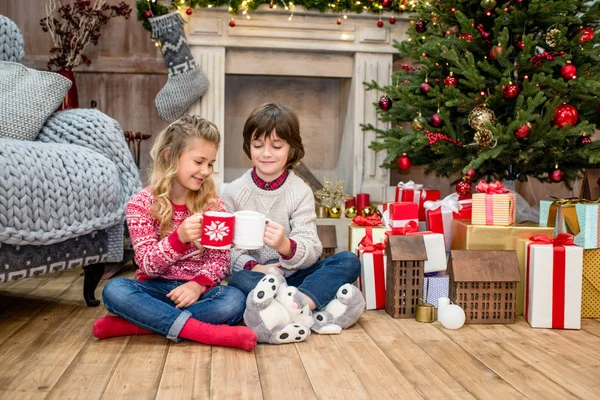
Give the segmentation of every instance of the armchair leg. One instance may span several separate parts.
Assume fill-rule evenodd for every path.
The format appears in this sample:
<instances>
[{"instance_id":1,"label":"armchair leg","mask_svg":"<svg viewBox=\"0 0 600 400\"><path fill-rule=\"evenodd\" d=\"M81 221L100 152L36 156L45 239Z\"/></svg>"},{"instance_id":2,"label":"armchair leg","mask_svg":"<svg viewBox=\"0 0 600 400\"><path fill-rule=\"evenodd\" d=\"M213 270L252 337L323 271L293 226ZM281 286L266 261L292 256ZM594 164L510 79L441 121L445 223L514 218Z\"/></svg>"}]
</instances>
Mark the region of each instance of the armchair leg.
<instances>
[{"instance_id":1,"label":"armchair leg","mask_svg":"<svg viewBox=\"0 0 600 400\"><path fill-rule=\"evenodd\" d=\"M94 264L83 267L84 272L84 276L83 295L86 303L88 307L95 307L100 305L100 300L97 300L94 293L104 273L105 266L103 262L99 264Z\"/></svg>"}]
</instances>

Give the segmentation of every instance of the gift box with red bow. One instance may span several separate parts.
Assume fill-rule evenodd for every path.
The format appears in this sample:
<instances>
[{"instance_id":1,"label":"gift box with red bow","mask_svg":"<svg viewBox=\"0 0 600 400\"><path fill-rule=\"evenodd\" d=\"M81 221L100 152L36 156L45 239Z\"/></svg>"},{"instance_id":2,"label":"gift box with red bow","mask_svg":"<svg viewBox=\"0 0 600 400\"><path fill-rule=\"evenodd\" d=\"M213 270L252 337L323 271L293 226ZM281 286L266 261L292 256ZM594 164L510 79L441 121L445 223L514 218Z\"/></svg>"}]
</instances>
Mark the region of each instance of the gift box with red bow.
<instances>
[{"instance_id":1,"label":"gift box with red bow","mask_svg":"<svg viewBox=\"0 0 600 400\"><path fill-rule=\"evenodd\" d=\"M553 239L543 236L532 236L526 245L525 294L525 306L524 317L533 328L580 329L582 288L583 249L575 244L573 235L566 233L562 233Z\"/></svg>"},{"instance_id":2,"label":"gift box with red bow","mask_svg":"<svg viewBox=\"0 0 600 400\"><path fill-rule=\"evenodd\" d=\"M409 202L417 204L418 208L418 221L426 221L425 212L423 205L425 201L434 201L439 200L441 196L439 190L431 189L424 189L422 184L418 184L413 181L405 182L399 182L396 188L395 197L395 202Z\"/></svg>"},{"instance_id":3,"label":"gift box with red bow","mask_svg":"<svg viewBox=\"0 0 600 400\"><path fill-rule=\"evenodd\" d=\"M477 193L472 194L472 224L477 225L499 225L504 226L513 224L516 219L516 194L511 192L498 182L488 184L482 180L476 187Z\"/></svg>"},{"instance_id":4,"label":"gift box with red bow","mask_svg":"<svg viewBox=\"0 0 600 400\"><path fill-rule=\"evenodd\" d=\"M366 227L368 226L372 227L372 238L373 242L378 243L384 242L386 238L386 229L378 215L368 217L358 216L353 219L351 224L349 224L348 233L348 250L352 252L356 252L360 241L366 234Z\"/></svg>"},{"instance_id":5,"label":"gift box with red bow","mask_svg":"<svg viewBox=\"0 0 600 400\"><path fill-rule=\"evenodd\" d=\"M365 235L359 243L357 251L361 264L361 274L359 278L359 287L365 300L366 309L380 309L385 308L386 300L386 274L387 258L385 254L385 243L373 243L373 226L365 226Z\"/></svg>"},{"instance_id":6,"label":"gift box with red bow","mask_svg":"<svg viewBox=\"0 0 600 400\"><path fill-rule=\"evenodd\" d=\"M410 223L414 222L418 232L418 204L407 202L397 202L389 205L388 210L388 219L386 225L387 229L395 234L401 234L402 230Z\"/></svg>"}]
</instances>

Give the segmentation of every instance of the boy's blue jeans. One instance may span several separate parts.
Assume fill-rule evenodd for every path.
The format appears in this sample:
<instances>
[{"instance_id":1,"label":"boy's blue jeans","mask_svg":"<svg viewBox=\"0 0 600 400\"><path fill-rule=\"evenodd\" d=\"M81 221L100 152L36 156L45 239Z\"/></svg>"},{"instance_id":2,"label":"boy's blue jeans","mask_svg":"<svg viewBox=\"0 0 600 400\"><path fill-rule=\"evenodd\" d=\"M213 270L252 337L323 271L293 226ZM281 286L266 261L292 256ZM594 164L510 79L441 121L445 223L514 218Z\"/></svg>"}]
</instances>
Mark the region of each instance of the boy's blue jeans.
<instances>
[{"instance_id":1,"label":"boy's blue jeans","mask_svg":"<svg viewBox=\"0 0 600 400\"><path fill-rule=\"evenodd\" d=\"M114 278L107 283L103 291L102 296L107 310L139 327L156 332L167 337L168 339L178 342L178 336L185 322L191 317L203 322L214 324L233 324L241 320L245 309L246 297L241 291L233 287L217 285L202 294L198 301L184 309L177 309L175 304L166 296L170 291L187 282L176 280L156 280L140 281L123 278Z\"/></svg>"},{"instance_id":2,"label":"boy's blue jeans","mask_svg":"<svg viewBox=\"0 0 600 400\"><path fill-rule=\"evenodd\" d=\"M299 270L292 275L286 278L288 285L297 287L299 291L311 298L319 310L325 306L334 298L339 288L346 283L352 283L359 277L361 270L361 266L358 258L355 254L348 251L345 251L319 261L309 268ZM250 291L254 289L257 284L264 275L263 273L246 270L242 270L232 274L228 280L228 286L240 289L246 297Z\"/></svg>"}]
</instances>

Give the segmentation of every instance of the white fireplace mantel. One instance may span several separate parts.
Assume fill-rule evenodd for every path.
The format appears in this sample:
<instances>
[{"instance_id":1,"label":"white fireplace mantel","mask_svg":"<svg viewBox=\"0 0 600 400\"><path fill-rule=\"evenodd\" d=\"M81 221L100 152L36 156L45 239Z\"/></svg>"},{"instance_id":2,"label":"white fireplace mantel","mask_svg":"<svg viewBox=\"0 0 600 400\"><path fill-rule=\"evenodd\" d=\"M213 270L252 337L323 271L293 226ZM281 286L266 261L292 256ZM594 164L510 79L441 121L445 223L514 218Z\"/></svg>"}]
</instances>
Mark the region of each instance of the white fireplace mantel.
<instances>
[{"instance_id":1,"label":"white fireplace mantel","mask_svg":"<svg viewBox=\"0 0 600 400\"><path fill-rule=\"evenodd\" d=\"M225 75L249 75L330 78L344 78L350 80L349 90L345 112L341 113L341 126L340 155L336 171L337 179L344 179L346 191L352 193L369 192L373 201L381 201L385 198L389 183L388 171L379 167L384 156L368 149L368 145L375 138L372 132L363 132L360 125L370 123L380 128L387 126L378 121L374 105L381 93L366 91L362 82L375 80L383 85L391 83L393 55L397 51L391 46L394 40L403 41L407 23L401 18L392 26L386 20L384 28L377 27L378 15L370 14L349 14L340 26L336 24L337 14L307 11L299 7L295 8L293 19L288 21L291 11L271 10L267 6L251 13L251 20L240 14L235 18L236 26L232 28L229 24L231 16L224 7L196 10L186 25L186 32L194 57L208 77L210 84L209 90L197 104L192 107L191 112L204 116L214 122L225 136ZM226 183L224 177L224 146L220 148L213 178L218 185Z\"/></svg>"}]
</instances>

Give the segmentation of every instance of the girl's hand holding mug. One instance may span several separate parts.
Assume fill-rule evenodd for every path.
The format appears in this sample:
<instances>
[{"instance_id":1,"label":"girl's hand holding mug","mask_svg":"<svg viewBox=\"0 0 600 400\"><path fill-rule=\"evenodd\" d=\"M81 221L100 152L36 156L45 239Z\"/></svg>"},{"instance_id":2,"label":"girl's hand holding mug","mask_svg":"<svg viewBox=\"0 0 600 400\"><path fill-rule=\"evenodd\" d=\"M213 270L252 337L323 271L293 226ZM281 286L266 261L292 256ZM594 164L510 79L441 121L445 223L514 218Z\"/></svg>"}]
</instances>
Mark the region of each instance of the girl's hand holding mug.
<instances>
[{"instance_id":1,"label":"girl's hand holding mug","mask_svg":"<svg viewBox=\"0 0 600 400\"><path fill-rule=\"evenodd\" d=\"M189 243L195 241L201 237L202 231L202 215L194 215L185 219L179 227L178 226L177 232L180 240L184 243Z\"/></svg>"}]
</instances>

